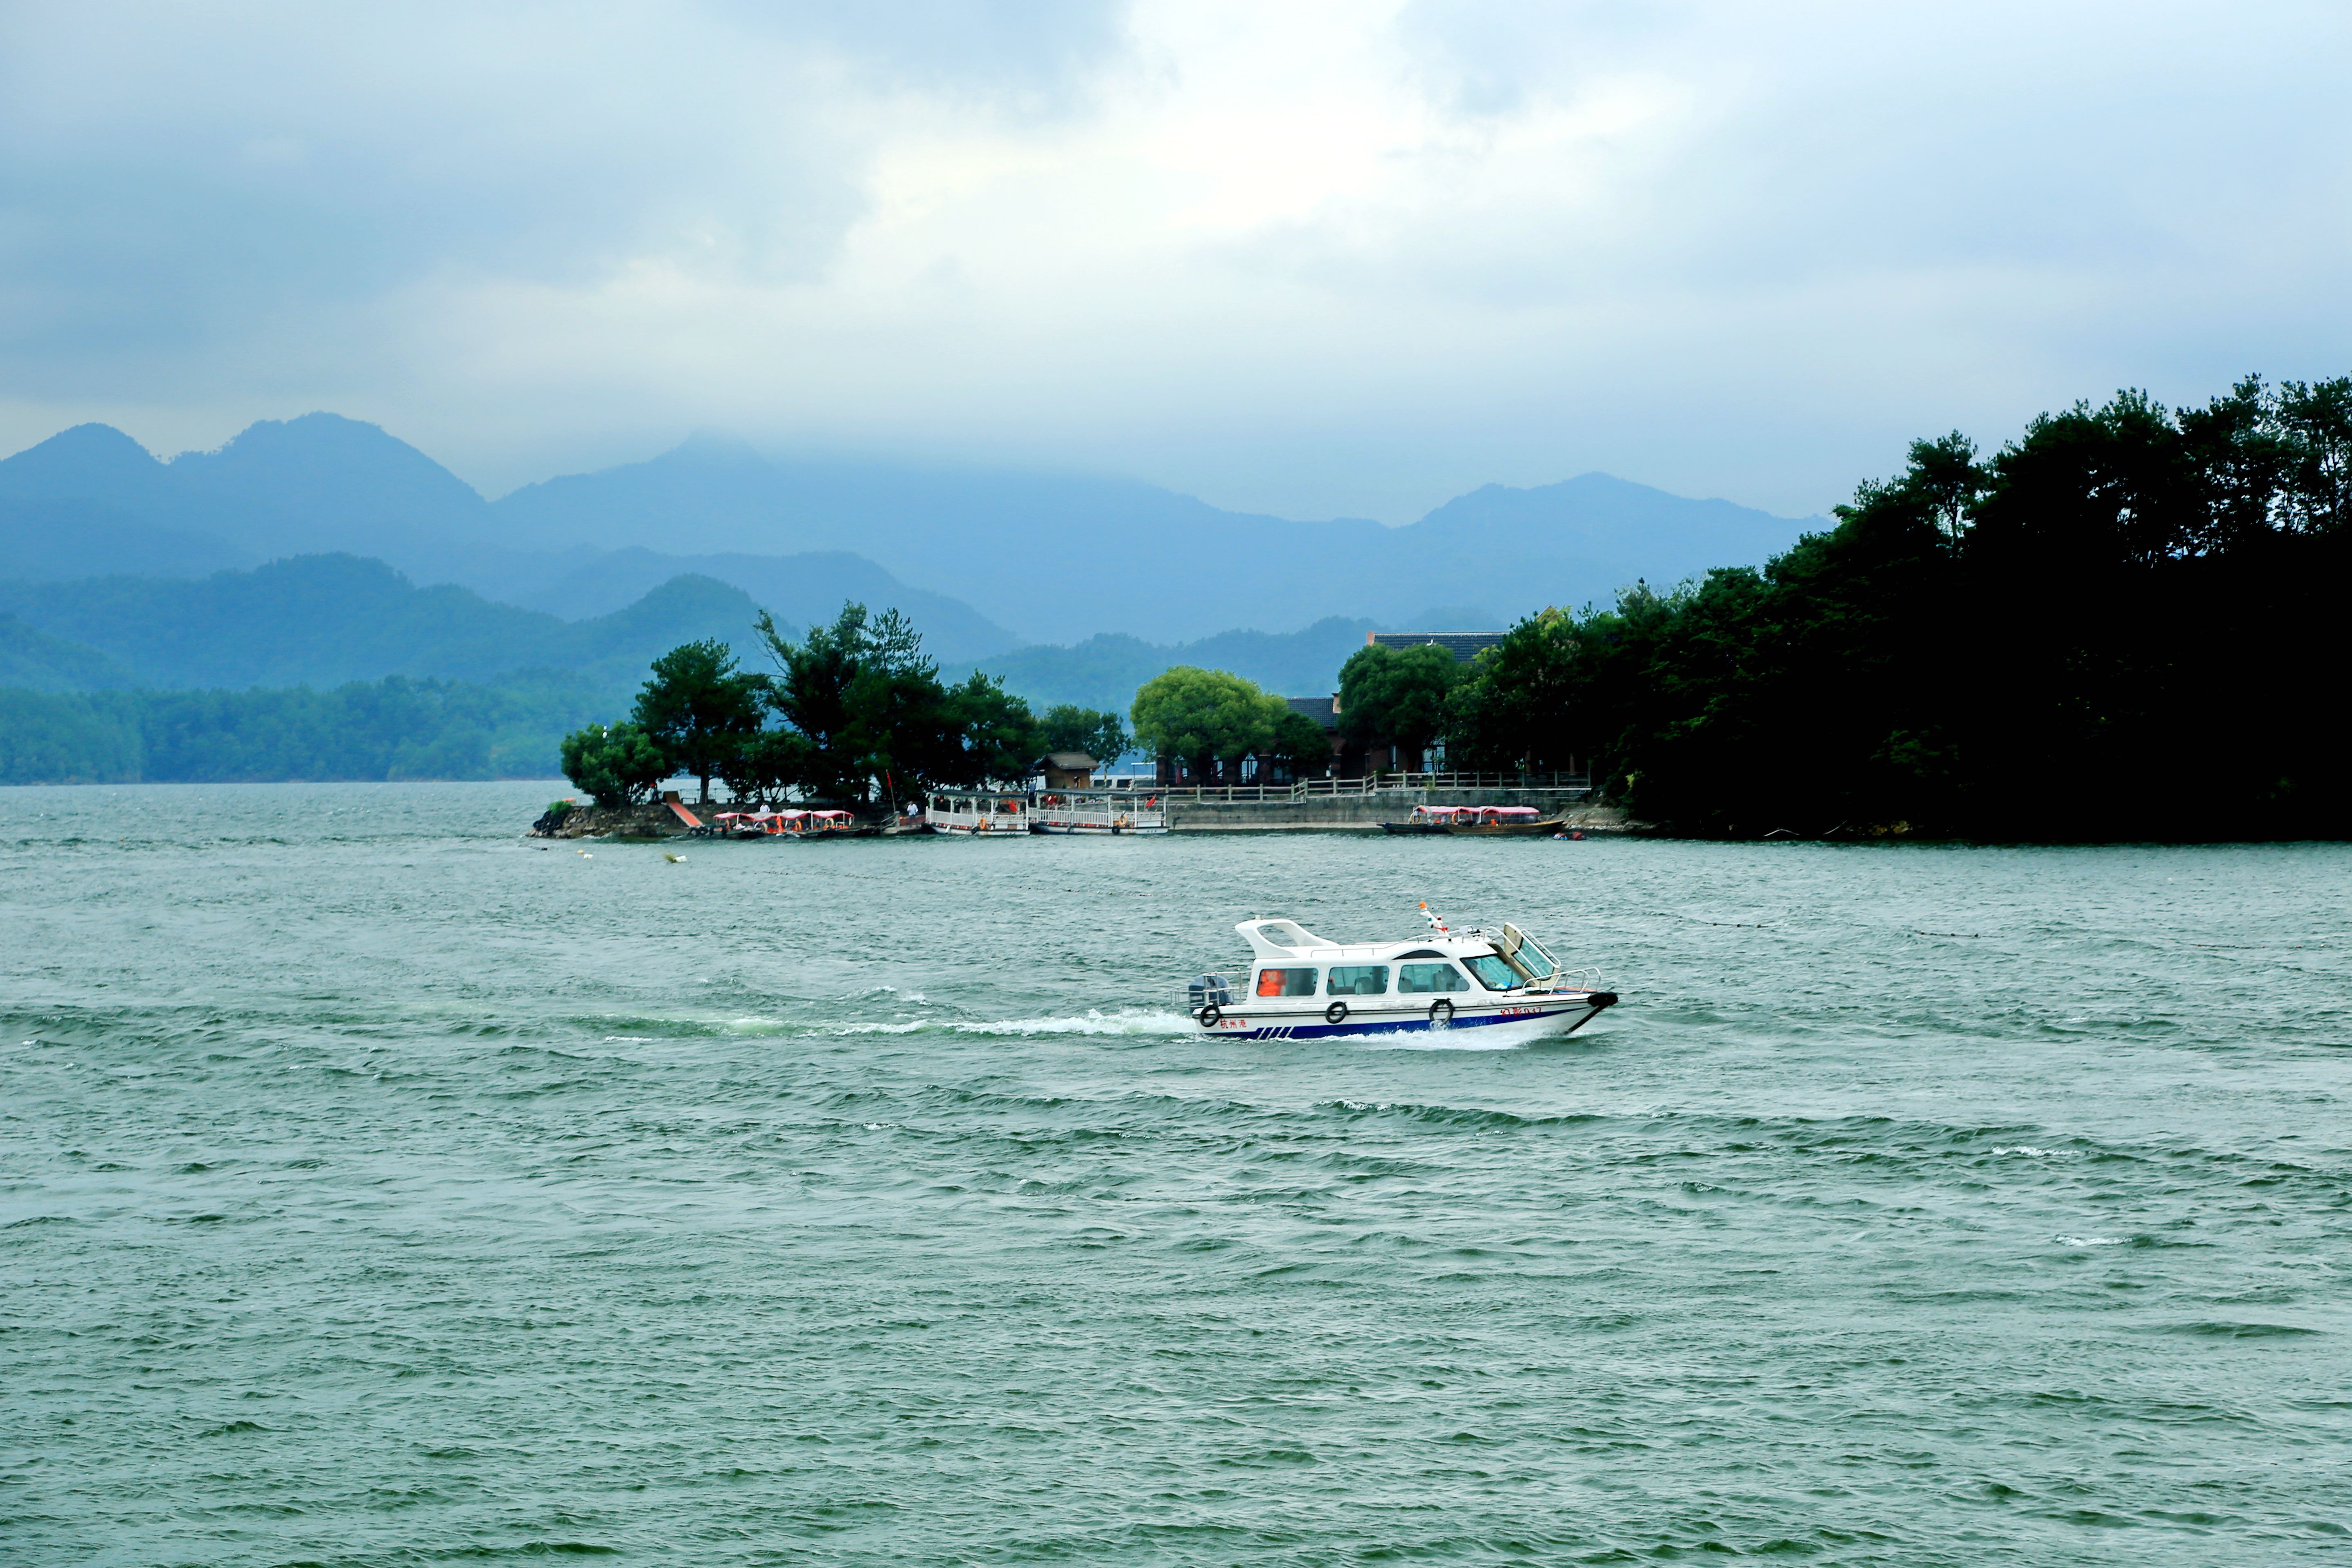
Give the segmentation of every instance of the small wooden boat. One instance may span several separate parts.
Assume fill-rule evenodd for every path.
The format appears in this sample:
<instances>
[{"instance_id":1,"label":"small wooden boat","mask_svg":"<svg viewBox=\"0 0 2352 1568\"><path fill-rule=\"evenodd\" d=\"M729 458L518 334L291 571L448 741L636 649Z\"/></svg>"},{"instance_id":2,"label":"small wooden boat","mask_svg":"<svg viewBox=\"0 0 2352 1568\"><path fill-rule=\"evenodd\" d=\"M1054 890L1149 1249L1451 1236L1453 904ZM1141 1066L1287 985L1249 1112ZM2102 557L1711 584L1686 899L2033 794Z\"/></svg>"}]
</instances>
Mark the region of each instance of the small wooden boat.
<instances>
[{"instance_id":1,"label":"small wooden boat","mask_svg":"<svg viewBox=\"0 0 2352 1568\"><path fill-rule=\"evenodd\" d=\"M782 837L786 834L786 814L771 809L755 812L731 812L717 814L713 821L722 837L746 839L758 839Z\"/></svg>"},{"instance_id":2,"label":"small wooden boat","mask_svg":"<svg viewBox=\"0 0 2352 1568\"><path fill-rule=\"evenodd\" d=\"M782 830L783 836L805 841L879 836L881 829L878 824L860 824L853 812L842 809L809 809L782 813L788 824Z\"/></svg>"},{"instance_id":3,"label":"small wooden boat","mask_svg":"<svg viewBox=\"0 0 2352 1568\"><path fill-rule=\"evenodd\" d=\"M1404 822L1384 822L1380 826L1386 834L1402 835L1507 836L1516 837L1549 836L1564 826L1565 815L1544 817L1535 808L1521 806L1415 806L1410 817Z\"/></svg>"}]
</instances>

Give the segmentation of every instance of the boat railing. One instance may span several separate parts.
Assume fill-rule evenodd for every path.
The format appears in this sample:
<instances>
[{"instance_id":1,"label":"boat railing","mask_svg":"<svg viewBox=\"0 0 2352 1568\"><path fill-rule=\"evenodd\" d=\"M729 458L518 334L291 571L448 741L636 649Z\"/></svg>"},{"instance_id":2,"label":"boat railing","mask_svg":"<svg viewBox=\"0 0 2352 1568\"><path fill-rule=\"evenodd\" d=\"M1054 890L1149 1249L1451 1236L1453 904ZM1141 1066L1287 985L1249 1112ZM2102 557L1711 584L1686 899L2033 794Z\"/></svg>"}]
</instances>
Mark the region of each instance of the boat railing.
<instances>
[{"instance_id":1,"label":"boat railing","mask_svg":"<svg viewBox=\"0 0 2352 1568\"><path fill-rule=\"evenodd\" d=\"M1033 810L1036 821L1051 826L1082 826L1090 827L1135 829L1164 827L1165 813L1145 799L1127 800L1103 795L1051 796L1052 805L1042 800Z\"/></svg>"},{"instance_id":2,"label":"boat railing","mask_svg":"<svg viewBox=\"0 0 2352 1568\"><path fill-rule=\"evenodd\" d=\"M1591 775L1582 773L1427 773L1389 772L1351 778L1313 778L1285 784L1162 785L1150 790L1161 799L1200 803L1295 802L1314 798L1368 798L1392 792L1413 790L1498 790L1591 793Z\"/></svg>"}]
</instances>

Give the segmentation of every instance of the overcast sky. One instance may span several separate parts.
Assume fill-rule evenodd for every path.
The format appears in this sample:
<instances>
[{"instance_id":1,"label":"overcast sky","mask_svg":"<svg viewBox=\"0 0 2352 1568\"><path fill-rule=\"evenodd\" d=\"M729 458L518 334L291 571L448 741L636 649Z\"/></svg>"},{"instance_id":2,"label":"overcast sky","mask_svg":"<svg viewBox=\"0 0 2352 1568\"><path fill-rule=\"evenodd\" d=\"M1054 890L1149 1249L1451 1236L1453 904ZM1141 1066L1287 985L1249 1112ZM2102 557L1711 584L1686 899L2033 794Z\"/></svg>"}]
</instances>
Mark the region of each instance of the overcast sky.
<instances>
[{"instance_id":1,"label":"overcast sky","mask_svg":"<svg viewBox=\"0 0 2352 1568\"><path fill-rule=\"evenodd\" d=\"M1958 427L1995 443L2034 411L2129 384L2198 401L2247 371L2305 379L2352 372L2352 5L2327 3L1621 4L1135 3L534 5L0 4L0 449L102 418L161 452L217 445L250 421L325 408L383 424L493 495L533 478L646 457L705 426L772 446L1132 474L1236 508L1404 521L1478 483L1541 484L1591 469L1801 515L1896 467L1908 437Z\"/></svg>"}]
</instances>

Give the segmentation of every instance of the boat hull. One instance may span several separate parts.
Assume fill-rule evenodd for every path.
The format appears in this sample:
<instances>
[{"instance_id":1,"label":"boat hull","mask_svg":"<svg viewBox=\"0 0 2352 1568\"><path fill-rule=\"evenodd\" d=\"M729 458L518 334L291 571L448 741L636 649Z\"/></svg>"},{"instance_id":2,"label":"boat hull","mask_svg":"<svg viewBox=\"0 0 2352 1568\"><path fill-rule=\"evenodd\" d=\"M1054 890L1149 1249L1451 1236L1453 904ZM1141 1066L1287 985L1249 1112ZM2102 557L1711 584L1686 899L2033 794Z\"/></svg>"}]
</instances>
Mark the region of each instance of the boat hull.
<instances>
[{"instance_id":1,"label":"boat hull","mask_svg":"<svg viewBox=\"0 0 2352 1568\"><path fill-rule=\"evenodd\" d=\"M1383 832L1392 835L1428 835L1433 836L1549 837L1566 826L1566 816L1555 816L1527 822L1466 825L1418 822L1384 822L1381 824Z\"/></svg>"},{"instance_id":2,"label":"boat hull","mask_svg":"<svg viewBox=\"0 0 2352 1568\"><path fill-rule=\"evenodd\" d=\"M1572 1034L1616 1002L1616 994L1607 992L1571 992L1558 995L1509 999L1486 1005L1457 1005L1450 1016L1441 1020L1422 1010L1355 1011L1335 1023L1320 1013L1253 1012L1238 1006L1203 1027L1203 1032L1222 1037L1255 1040L1299 1040L1444 1034L1512 1026L1513 1033L1531 1037Z\"/></svg>"}]
</instances>

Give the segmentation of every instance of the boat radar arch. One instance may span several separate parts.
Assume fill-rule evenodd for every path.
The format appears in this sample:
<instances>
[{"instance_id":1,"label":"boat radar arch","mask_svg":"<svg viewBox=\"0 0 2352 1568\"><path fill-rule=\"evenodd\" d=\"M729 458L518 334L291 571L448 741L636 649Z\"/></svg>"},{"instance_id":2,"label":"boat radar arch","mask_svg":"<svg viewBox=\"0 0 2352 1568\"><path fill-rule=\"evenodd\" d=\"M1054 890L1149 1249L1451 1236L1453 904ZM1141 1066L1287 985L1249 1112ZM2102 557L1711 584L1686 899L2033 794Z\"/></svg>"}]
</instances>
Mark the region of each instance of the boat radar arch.
<instances>
[{"instance_id":1,"label":"boat radar arch","mask_svg":"<svg viewBox=\"0 0 2352 1568\"><path fill-rule=\"evenodd\" d=\"M1255 952L1264 954L1285 955L1305 950L1332 945L1288 920L1276 918L1243 921L1234 928L1250 944Z\"/></svg>"}]
</instances>

